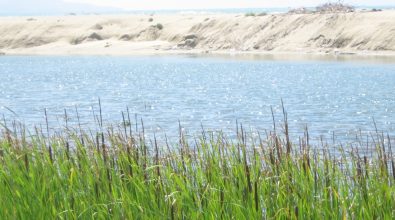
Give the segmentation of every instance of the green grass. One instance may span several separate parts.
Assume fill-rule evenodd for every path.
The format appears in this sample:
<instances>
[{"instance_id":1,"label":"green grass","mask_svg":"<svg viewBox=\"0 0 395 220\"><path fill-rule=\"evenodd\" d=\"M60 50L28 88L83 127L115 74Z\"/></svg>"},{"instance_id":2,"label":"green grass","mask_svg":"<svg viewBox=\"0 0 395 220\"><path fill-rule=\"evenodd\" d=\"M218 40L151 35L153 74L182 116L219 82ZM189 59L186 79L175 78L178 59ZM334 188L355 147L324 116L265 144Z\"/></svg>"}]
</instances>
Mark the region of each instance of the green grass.
<instances>
[{"instance_id":1,"label":"green grass","mask_svg":"<svg viewBox=\"0 0 395 220\"><path fill-rule=\"evenodd\" d=\"M110 128L102 132L93 133L66 128L61 134L57 133L46 138L39 129L34 135L26 135L25 130L20 131L15 127L13 131L4 128L0 143L0 215L2 219L395 219L395 194L392 150L381 142L382 136L377 136L377 148L371 152L372 156L338 150L338 154L330 154L329 148L316 148L308 144L308 135L295 144L291 143L286 125L282 135L275 131L260 138L254 138L239 127L236 139L229 139L221 134L214 135L204 132L197 138L188 138L180 131L178 143L169 145L153 137L149 139L145 138L144 131L136 132L130 122L124 122L125 127Z\"/></svg>"}]
</instances>

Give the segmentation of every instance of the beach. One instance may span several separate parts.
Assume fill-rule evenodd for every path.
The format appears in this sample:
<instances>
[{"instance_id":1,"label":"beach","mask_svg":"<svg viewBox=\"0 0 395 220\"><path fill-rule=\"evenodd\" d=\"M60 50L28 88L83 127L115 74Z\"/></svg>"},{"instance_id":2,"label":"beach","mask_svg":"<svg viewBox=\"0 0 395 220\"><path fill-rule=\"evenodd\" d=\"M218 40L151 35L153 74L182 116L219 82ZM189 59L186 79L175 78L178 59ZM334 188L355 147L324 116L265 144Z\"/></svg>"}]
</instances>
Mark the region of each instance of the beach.
<instances>
[{"instance_id":1,"label":"beach","mask_svg":"<svg viewBox=\"0 0 395 220\"><path fill-rule=\"evenodd\" d=\"M155 54L181 54L185 53L198 54L233 54L238 53L267 54L279 54L283 53L298 54L347 54L395 56L395 9L375 12L363 12L314 14L266 14L250 16L246 14L174 14L152 15L84 15L17 17L0 17L0 54L5 55L132 55Z\"/></svg>"}]
</instances>

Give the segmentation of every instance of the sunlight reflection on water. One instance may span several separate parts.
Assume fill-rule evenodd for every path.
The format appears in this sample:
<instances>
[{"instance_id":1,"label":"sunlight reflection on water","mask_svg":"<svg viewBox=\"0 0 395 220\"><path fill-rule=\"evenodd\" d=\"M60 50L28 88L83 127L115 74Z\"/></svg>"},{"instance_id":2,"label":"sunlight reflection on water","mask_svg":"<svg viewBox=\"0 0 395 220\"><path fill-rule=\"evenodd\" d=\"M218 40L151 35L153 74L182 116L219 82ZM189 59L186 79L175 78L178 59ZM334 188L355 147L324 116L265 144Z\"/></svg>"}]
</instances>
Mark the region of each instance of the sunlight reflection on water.
<instances>
[{"instance_id":1,"label":"sunlight reflection on water","mask_svg":"<svg viewBox=\"0 0 395 220\"><path fill-rule=\"evenodd\" d=\"M173 56L135 57L108 57L102 56L88 57L60 57L5 56L0 58L0 113L10 120L18 120L30 126L44 123L44 108L48 109L51 128L56 128L64 125L64 108L69 113L70 123L76 123L75 106L77 106L82 122L87 126L94 126L94 113L98 113L98 97L102 99L103 117L107 123L116 124L122 121L122 113L128 106L134 118L143 118L147 131L165 132L170 134L178 129L178 119L190 133L199 133L202 125L208 129L220 129L226 132L235 131L236 119L252 129L271 129L272 125L270 107L273 106L277 120L281 121L281 98L289 115L290 128L294 137L303 133L303 128L307 124L312 134L330 136L334 130L341 138L352 137L358 130L369 131L373 130L373 117L381 130L395 134L395 95L395 64L389 60L366 62L349 62L329 61L322 59L306 61L302 59L297 61L250 57L226 59L222 57L195 57Z\"/></svg>"}]
</instances>

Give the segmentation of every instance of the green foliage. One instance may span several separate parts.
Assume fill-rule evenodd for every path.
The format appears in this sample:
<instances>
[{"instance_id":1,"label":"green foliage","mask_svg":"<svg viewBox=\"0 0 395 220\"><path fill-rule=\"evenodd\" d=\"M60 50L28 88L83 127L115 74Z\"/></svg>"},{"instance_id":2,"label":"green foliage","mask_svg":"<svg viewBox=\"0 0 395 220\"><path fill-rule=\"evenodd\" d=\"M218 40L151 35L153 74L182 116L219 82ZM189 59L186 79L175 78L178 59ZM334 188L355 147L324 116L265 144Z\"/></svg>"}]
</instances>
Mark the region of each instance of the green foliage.
<instances>
[{"instance_id":1,"label":"green foliage","mask_svg":"<svg viewBox=\"0 0 395 220\"><path fill-rule=\"evenodd\" d=\"M147 140L144 135L132 130L132 124L128 122L119 127L118 133L111 129L103 133L77 133L69 129L62 134L48 138L39 133L28 138L23 131L18 135L5 129L0 141L0 216L4 219L270 219L395 219L395 199L394 174L389 167L394 166L393 157L379 145L373 153L370 159L360 154L339 152L333 156L326 150L321 153L311 152L306 138L302 139L300 146L296 147L289 142L289 136L281 137L274 133L261 140L255 140L239 128L237 133L238 138L230 140L221 134L215 135L204 133L196 140L187 140L181 132L178 144L168 146L153 138Z\"/></svg>"},{"instance_id":2,"label":"green foliage","mask_svg":"<svg viewBox=\"0 0 395 220\"><path fill-rule=\"evenodd\" d=\"M252 12L249 12L244 15L247 17L255 17L256 15L256 14Z\"/></svg>"}]
</instances>

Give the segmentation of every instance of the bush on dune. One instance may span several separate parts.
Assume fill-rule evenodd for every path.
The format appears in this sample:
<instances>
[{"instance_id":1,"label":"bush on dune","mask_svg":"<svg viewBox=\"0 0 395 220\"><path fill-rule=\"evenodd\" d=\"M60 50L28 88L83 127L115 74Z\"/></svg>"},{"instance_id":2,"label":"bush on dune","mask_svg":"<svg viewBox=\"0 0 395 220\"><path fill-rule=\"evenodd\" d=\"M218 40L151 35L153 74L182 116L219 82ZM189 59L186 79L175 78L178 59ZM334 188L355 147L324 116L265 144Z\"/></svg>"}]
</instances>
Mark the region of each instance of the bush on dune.
<instances>
[{"instance_id":1,"label":"bush on dune","mask_svg":"<svg viewBox=\"0 0 395 220\"><path fill-rule=\"evenodd\" d=\"M295 8L288 11L289 14L301 14L320 13L346 13L353 12L355 11L355 7L347 4L345 4L341 1L339 1L334 3L330 2L320 5L315 8L315 10L311 10L305 7Z\"/></svg>"},{"instance_id":2,"label":"bush on dune","mask_svg":"<svg viewBox=\"0 0 395 220\"><path fill-rule=\"evenodd\" d=\"M317 7L316 8L316 12L321 13L343 13L354 12L356 7L342 3L340 1L336 3L326 3Z\"/></svg>"}]
</instances>

